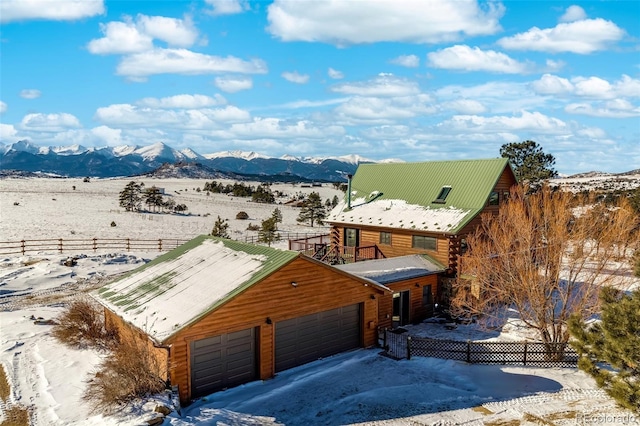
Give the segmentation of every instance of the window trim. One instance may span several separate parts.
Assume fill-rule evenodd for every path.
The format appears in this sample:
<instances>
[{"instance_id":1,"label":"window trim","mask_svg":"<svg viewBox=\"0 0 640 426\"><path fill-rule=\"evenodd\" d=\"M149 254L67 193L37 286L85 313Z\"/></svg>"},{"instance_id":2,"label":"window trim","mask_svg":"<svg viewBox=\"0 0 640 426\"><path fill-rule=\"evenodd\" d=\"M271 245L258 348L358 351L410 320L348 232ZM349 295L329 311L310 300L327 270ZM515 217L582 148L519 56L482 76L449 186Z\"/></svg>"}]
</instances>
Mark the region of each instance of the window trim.
<instances>
[{"instance_id":1,"label":"window trim","mask_svg":"<svg viewBox=\"0 0 640 426\"><path fill-rule=\"evenodd\" d=\"M488 202L489 207L490 206L495 206L499 205L500 199L500 195L498 191L491 191Z\"/></svg>"},{"instance_id":2,"label":"window trim","mask_svg":"<svg viewBox=\"0 0 640 426\"><path fill-rule=\"evenodd\" d=\"M437 251L438 244L437 241L438 241L436 237L421 235L412 235L412 248L417 249L424 250ZM420 239L424 242L424 246L416 244L416 239ZM432 241L433 243L433 248L427 247L427 241Z\"/></svg>"},{"instance_id":3,"label":"window trim","mask_svg":"<svg viewBox=\"0 0 640 426\"><path fill-rule=\"evenodd\" d=\"M439 194L438 195L435 200L432 201L432 203L440 204L444 204L446 203L446 199L453 188L449 185L444 185L441 189Z\"/></svg>"},{"instance_id":4,"label":"window trim","mask_svg":"<svg viewBox=\"0 0 640 426\"><path fill-rule=\"evenodd\" d=\"M388 245L392 245L392 232L380 231L379 239L379 243L382 244ZM383 235L385 235L385 237L388 237L388 241L384 241L383 239ZM387 240L387 238L384 239Z\"/></svg>"}]
</instances>

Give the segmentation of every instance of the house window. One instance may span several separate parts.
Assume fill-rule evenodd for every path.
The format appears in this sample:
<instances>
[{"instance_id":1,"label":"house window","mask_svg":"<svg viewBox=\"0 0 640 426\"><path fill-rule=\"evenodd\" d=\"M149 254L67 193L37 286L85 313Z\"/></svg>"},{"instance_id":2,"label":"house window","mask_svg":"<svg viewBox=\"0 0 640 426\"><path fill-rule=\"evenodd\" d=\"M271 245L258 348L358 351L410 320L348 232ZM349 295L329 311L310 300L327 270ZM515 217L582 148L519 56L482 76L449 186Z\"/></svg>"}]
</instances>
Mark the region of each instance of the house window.
<instances>
[{"instance_id":1,"label":"house window","mask_svg":"<svg viewBox=\"0 0 640 426\"><path fill-rule=\"evenodd\" d=\"M424 287L423 285L422 300L422 306L425 307L430 307L433 303L432 285L426 285Z\"/></svg>"},{"instance_id":2,"label":"house window","mask_svg":"<svg viewBox=\"0 0 640 426\"><path fill-rule=\"evenodd\" d=\"M346 228L345 231L345 246L352 247L358 247L359 245L359 231L358 229L350 228Z\"/></svg>"},{"instance_id":3,"label":"house window","mask_svg":"<svg viewBox=\"0 0 640 426\"><path fill-rule=\"evenodd\" d=\"M429 250L437 250L437 241L435 237L412 235L412 247L415 248Z\"/></svg>"},{"instance_id":4,"label":"house window","mask_svg":"<svg viewBox=\"0 0 640 426\"><path fill-rule=\"evenodd\" d=\"M445 202L447 197L452 189L451 186L443 186L439 194L435 200L431 202L433 203L444 204Z\"/></svg>"},{"instance_id":5,"label":"house window","mask_svg":"<svg viewBox=\"0 0 640 426\"><path fill-rule=\"evenodd\" d=\"M379 239L380 244L392 245L391 244L391 233L389 232L380 232L380 241Z\"/></svg>"},{"instance_id":6,"label":"house window","mask_svg":"<svg viewBox=\"0 0 640 426\"><path fill-rule=\"evenodd\" d=\"M492 191L489 198L489 205L498 205L499 203L499 193L495 191Z\"/></svg>"}]
</instances>

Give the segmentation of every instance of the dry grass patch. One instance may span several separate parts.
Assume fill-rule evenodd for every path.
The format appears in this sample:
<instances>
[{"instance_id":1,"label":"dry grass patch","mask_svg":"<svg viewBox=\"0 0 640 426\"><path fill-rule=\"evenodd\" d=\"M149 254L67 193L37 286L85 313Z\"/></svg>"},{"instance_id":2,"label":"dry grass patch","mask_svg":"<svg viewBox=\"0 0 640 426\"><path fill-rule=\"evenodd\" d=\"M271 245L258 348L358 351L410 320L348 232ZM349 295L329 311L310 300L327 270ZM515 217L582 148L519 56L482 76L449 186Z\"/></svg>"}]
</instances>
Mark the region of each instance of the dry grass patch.
<instances>
[{"instance_id":1,"label":"dry grass patch","mask_svg":"<svg viewBox=\"0 0 640 426\"><path fill-rule=\"evenodd\" d=\"M52 335L58 340L68 346L75 348L83 348L92 347L100 349L108 349L112 347L116 339L114 334L106 330L104 322L104 310L100 305L87 299L80 299L75 301L62 313L58 319L58 323L52 328Z\"/></svg>"},{"instance_id":2,"label":"dry grass patch","mask_svg":"<svg viewBox=\"0 0 640 426\"><path fill-rule=\"evenodd\" d=\"M479 412L477 413L481 413L484 415L489 415L494 414L492 411L483 406L477 406L472 408L472 411Z\"/></svg>"},{"instance_id":3,"label":"dry grass patch","mask_svg":"<svg viewBox=\"0 0 640 426\"><path fill-rule=\"evenodd\" d=\"M107 357L94 377L89 380L89 386L83 398L90 403L94 411L109 414L114 412L123 406L143 397L162 392L166 387L165 381L161 378L165 369L153 354L148 342L138 339L124 339L114 347L112 353Z\"/></svg>"},{"instance_id":4,"label":"dry grass patch","mask_svg":"<svg viewBox=\"0 0 640 426\"><path fill-rule=\"evenodd\" d=\"M483 423L487 426L520 426L521 422L518 420L497 420L495 421L485 422Z\"/></svg>"},{"instance_id":5,"label":"dry grass patch","mask_svg":"<svg viewBox=\"0 0 640 426\"><path fill-rule=\"evenodd\" d=\"M20 406L9 406L8 404L11 393L11 388L6 376L6 373L3 366L0 366L0 399L5 403L4 414L5 419L0 424L0 426L29 426L30 422L29 411L27 408Z\"/></svg>"}]
</instances>

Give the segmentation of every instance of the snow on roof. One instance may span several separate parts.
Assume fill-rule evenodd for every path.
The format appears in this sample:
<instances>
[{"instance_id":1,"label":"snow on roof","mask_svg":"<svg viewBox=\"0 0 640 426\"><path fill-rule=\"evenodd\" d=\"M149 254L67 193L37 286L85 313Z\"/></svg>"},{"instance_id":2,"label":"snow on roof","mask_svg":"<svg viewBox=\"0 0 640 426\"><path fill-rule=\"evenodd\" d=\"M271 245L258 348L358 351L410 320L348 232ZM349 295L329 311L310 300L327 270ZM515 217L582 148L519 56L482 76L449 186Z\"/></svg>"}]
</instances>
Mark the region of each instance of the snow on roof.
<instances>
[{"instance_id":1,"label":"snow on roof","mask_svg":"<svg viewBox=\"0 0 640 426\"><path fill-rule=\"evenodd\" d=\"M411 229L434 232L454 232L457 227L467 219L469 215L475 214L475 210L457 208L453 206L435 208L407 203L405 200L395 199L380 199L367 202L367 198L352 199L350 211L344 201L340 203L332 210L327 219L328 222L335 223L354 224L384 227ZM375 197L375 193L368 198Z\"/></svg>"},{"instance_id":2,"label":"snow on roof","mask_svg":"<svg viewBox=\"0 0 640 426\"><path fill-rule=\"evenodd\" d=\"M157 341L162 342L182 328L216 307L227 299L258 281L257 277L262 277L296 257L298 253L257 246L252 248L245 244L204 237L199 237L191 242L188 249L178 249L137 270L125 277L100 288L96 296L101 303L124 319L145 332Z\"/></svg>"},{"instance_id":3,"label":"snow on roof","mask_svg":"<svg viewBox=\"0 0 640 426\"><path fill-rule=\"evenodd\" d=\"M446 267L439 262L426 255L409 255L391 258L374 260L341 265L335 265L336 268L354 275L370 279L378 283L383 285L404 280L430 275L445 271Z\"/></svg>"}]
</instances>

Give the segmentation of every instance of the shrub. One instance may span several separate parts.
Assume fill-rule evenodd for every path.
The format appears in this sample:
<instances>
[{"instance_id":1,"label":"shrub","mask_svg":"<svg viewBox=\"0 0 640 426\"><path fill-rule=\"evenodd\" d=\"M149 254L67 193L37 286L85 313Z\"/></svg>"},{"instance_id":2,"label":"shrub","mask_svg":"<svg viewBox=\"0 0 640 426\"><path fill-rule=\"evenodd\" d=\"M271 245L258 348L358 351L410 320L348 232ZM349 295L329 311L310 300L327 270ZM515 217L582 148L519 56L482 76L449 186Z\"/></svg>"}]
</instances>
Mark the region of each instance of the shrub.
<instances>
[{"instance_id":1,"label":"shrub","mask_svg":"<svg viewBox=\"0 0 640 426\"><path fill-rule=\"evenodd\" d=\"M89 402L93 410L107 414L115 412L124 405L143 397L162 392L166 387L165 381L161 379L163 369L157 358L153 356L148 342L134 338L121 341L114 349L111 355L104 360L98 372L88 382L88 387L83 399Z\"/></svg>"},{"instance_id":2,"label":"shrub","mask_svg":"<svg viewBox=\"0 0 640 426\"><path fill-rule=\"evenodd\" d=\"M106 330L104 324L104 313L103 308L96 303L85 299L81 299L73 302L61 315L57 320L57 324L52 328L52 335L62 343L68 346L76 348L81 348L94 347L100 349L107 349L111 347L115 341L114 334Z\"/></svg>"},{"instance_id":3,"label":"shrub","mask_svg":"<svg viewBox=\"0 0 640 426\"><path fill-rule=\"evenodd\" d=\"M116 227L117 226L115 222L116 221L112 221L110 225L112 227Z\"/></svg>"},{"instance_id":4,"label":"shrub","mask_svg":"<svg viewBox=\"0 0 640 426\"><path fill-rule=\"evenodd\" d=\"M250 223L247 228L248 231L257 231L261 229L261 227L260 226L256 224L252 224Z\"/></svg>"},{"instance_id":5,"label":"shrub","mask_svg":"<svg viewBox=\"0 0 640 426\"><path fill-rule=\"evenodd\" d=\"M245 212L243 211L237 212L236 219L243 220L249 219L249 215Z\"/></svg>"}]
</instances>

